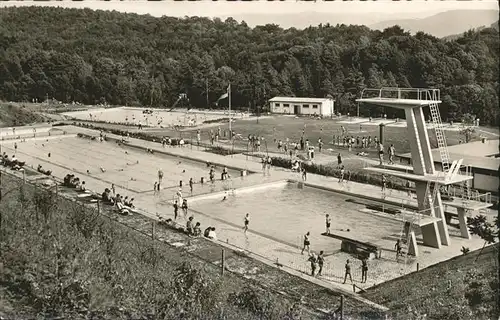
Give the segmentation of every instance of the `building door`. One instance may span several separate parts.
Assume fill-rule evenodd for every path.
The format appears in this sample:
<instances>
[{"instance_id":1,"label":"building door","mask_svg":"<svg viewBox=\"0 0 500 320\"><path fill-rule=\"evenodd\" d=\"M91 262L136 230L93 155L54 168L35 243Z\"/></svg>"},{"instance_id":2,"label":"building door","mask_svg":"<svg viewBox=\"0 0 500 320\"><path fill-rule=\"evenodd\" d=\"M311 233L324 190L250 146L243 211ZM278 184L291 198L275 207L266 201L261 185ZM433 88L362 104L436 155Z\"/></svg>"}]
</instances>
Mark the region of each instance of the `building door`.
<instances>
[{"instance_id":1,"label":"building door","mask_svg":"<svg viewBox=\"0 0 500 320\"><path fill-rule=\"evenodd\" d=\"M298 115L299 113L300 115L300 106L298 105L294 105L294 114Z\"/></svg>"}]
</instances>

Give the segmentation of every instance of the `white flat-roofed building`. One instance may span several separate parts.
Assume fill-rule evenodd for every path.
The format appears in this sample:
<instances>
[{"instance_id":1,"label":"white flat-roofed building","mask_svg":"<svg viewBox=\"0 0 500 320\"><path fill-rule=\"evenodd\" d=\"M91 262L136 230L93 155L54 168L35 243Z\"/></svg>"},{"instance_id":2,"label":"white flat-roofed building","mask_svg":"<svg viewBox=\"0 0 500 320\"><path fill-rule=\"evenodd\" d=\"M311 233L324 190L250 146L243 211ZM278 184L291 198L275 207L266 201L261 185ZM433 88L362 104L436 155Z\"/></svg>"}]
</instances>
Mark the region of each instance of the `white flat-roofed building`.
<instances>
[{"instance_id":1,"label":"white flat-roofed building","mask_svg":"<svg viewBox=\"0 0 500 320\"><path fill-rule=\"evenodd\" d=\"M271 113L284 114L307 115L315 115L330 116L334 114L334 100L327 98L314 98L292 97L275 97L269 100Z\"/></svg>"}]
</instances>

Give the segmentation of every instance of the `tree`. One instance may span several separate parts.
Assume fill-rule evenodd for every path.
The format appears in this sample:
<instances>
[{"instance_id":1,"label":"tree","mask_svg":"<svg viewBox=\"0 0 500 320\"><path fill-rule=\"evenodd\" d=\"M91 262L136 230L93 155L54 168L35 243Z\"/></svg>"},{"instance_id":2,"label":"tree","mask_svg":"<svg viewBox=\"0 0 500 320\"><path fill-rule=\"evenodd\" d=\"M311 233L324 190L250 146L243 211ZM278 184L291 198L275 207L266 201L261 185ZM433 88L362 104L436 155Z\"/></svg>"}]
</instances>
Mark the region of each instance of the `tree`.
<instances>
[{"instance_id":1,"label":"tree","mask_svg":"<svg viewBox=\"0 0 500 320\"><path fill-rule=\"evenodd\" d=\"M453 41L442 40L420 32L414 35L398 26L379 31L365 27L343 25L310 27L304 30L291 29L285 30L273 24L251 28L232 19L221 20L196 17L175 18L171 17L158 18L115 12L54 8L25 7L3 9L0 13L1 28L0 37L0 99L15 101L38 99L43 100L47 95L63 102L79 101L88 105L101 101L121 105L163 106L173 104L180 92L188 94L190 103L197 107L206 107L223 93L229 82L233 84L232 105L245 108L249 105L265 105L265 99L275 96L299 96L322 97L329 94L335 97L341 110L348 112L355 108L354 100L365 86L433 87L442 90L443 101L441 108L447 116L471 113L492 125L499 124L498 51L500 40L496 29L472 30ZM35 16L37 21L26 24ZM8 30L22 30L17 34Z\"/></svg>"},{"instance_id":2,"label":"tree","mask_svg":"<svg viewBox=\"0 0 500 320\"><path fill-rule=\"evenodd\" d=\"M486 245L487 244L491 244L496 243L499 239L500 219L497 217L495 218L493 223L488 222L487 217L483 215L479 215L475 217L469 218L467 222L469 230L472 234L477 235L485 241L483 247L478 255L479 256Z\"/></svg>"}]
</instances>

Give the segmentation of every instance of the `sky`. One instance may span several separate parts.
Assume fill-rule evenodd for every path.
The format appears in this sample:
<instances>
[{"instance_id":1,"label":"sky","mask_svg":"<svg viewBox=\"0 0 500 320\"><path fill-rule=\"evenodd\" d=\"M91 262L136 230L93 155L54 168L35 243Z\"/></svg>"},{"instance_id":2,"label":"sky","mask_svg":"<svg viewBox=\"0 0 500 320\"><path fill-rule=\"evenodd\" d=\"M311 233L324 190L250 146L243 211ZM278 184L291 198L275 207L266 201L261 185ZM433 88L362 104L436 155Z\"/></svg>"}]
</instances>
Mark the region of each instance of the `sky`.
<instances>
[{"instance_id":1,"label":"sky","mask_svg":"<svg viewBox=\"0 0 500 320\"><path fill-rule=\"evenodd\" d=\"M0 7L23 6L33 5L44 6L58 6L70 8L82 8L87 7L92 9L111 10L141 14L148 14L159 17L164 15L177 17L190 16L222 17L245 14L281 14L306 12L337 13L353 14L358 13L371 13L395 16L401 15L407 18L423 18L443 11L454 10L479 10L492 9L499 10L498 1L487 0L477 1L439 1L433 0L429 1L421 0L393 2L388 0L363 2L357 1L337 1L327 2L323 1L311 2L296 1L292 0L270 2L261 0L248 2L237 1L233 2L219 1L174 2L170 0L154 2L148 2L143 0L115 1L93 1L89 0L76 2L64 0L62 1L39 2L27 1L18 2L16 1L0 2Z\"/></svg>"}]
</instances>

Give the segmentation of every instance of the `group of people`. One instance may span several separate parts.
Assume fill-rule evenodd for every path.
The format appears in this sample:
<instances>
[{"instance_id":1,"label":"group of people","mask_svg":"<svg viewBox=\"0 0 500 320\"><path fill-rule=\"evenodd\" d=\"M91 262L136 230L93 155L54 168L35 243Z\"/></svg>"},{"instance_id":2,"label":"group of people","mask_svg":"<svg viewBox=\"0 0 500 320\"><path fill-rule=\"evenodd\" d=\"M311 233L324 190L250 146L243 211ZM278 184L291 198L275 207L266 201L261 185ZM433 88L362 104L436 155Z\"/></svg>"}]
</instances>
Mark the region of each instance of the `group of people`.
<instances>
[{"instance_id":1,"label":"group of people","mask_svg":"<svg viewBox=\"0 0 500 320\"><path fill-rule=\"evenodd\" d=\"M52 172L51 170L46 170L42 167L43 166L39 164L37 168L37 170L38 172L43 174L49 176L53 173Z\"/></svg>"},{"instance_id":2,"label":"group of people","mask_svg":"<svg viewBox=\"0 0 500 320\"><path fill-rule=\"evenodd\" d=\"M80 181L80 178L75 176L74 174L67 174L63 179L63 186L64 186L77 189L77 191L85 192L86 188L85 181ZM41 172L40 170L43 170L41 165L38 166L38 171Z\"/></svg>"},{"instance_id":3,"label":"group of people","mask_svg":"<svg viewBox=\"0 0 500 320\"><path fill-rule=\"evenodd\" d=\"M320 251L319 254L310 251L310 233L309 231L304 235L303 242L303 247L301 252L302 256L307 249L308 257L307 261L310 263L311 271L311 276L321 276L324 267L325 261L325 256L324 251ZM367 279L368 267L367 258L361 258L361 264L362 276L361 283L366 283ZM352 284L353 281L351 271L351 267L350 260L346 259L344 278L343 284L345 284L348 276ZM326 213L326 234L330 234L331 222L330 216Z\"/></svg>"},{"instance_id":4,"label":"group of people","mask_svg":"<svg viewBox=\"0 0 500 320\"><path fill-rule=\"evenodd\" d=\"M300 173L303 181L306 181L307 179L307 172L303 162L297 159L296 158L293 162L292 160L291 170L294 172Z\"/></svg>"},{"instance_id":5,"label":"group of people","mask_svg":"<svg viewBox=\"0 0 500 320\"><path fill-rule=\"evenodd\" d=\"M353 148L357 148L366 149L377 146L378 142L378 137L374 137L368 136L369 137L361 136L355 136L357 137L352 136L340 135L339 136L333 135L333 144L339 146L348 147L350 151Z\"/></svg>"},{"instance_id":6,"label":"group of people","mask_svg":"<svg viewBox=\"0 0 500 320\"><path fill-rule=\"evenodd\" d=\"M286 155L287 153L290 157L297 156L299 151L308 151L310 146L310 140L304 137L304 131L303 134L299 140L294 142L287 138L284 141L280 139L276 141L277 145L278 152L282 152ZM321 152L324 144L320 137L318 140L318 146L319 152Z\"/></svg>"},{"instance_id":7,"label":"group of people","mask_svg":"<svg viewBox=\"0 0 500 320\"><path fill-rule=\"evenodd\" d=\"M123 197L122 195L116 193L114 184L112 184L111 189L106 187L101 196L101 200L106 204L112 205L116 207L121 214L128 214L131 209L135 208L134 203L134 198L130 198L130 200L128 196Z\"/></svg>"},{"instance_id":8,"label":"group of people","mask_svg":"<svg viewBox=\"0 0 500 320\"><path fill-rule=\"evenodd\" d=\"M248 147L249 151L254 152L261 152L261 143L266 140L262 137L255 135L249 134L248 137Z\"/></svg>"},{"instance_id":9,"label":"group of people","mask_svg":"<svg viewBox=\"0 0 500 320\"><path fill-rule=\"evenodd\" d=\"M207 162L206 165L210 168L209 173L209 178L212 183L216 182L215 181L215 172L216 166L212 164L209 162ZM225 166L224 166L221 172L220 179L222 181L229 179L230 179L230 174L229 176L228 168ZM204 184L204 179L202 176L201 183L202 184Z\"/></svg>"},{"instance_id":10,"label":"group of people","mask_svg":"<svg viewBox=\"0 0 500 320\"><path fill-rule=\"evenodd\" d=\"M159 193L162 187L164 174L163 170L160 168L157 174L158 178L154 181L153 190L155 195ZM211 183L215 183L216 171L216 166L210 163L211 162L206 162L206 164L209 169L208 176L209 174L209 179ZM224 166L220 174L220 180L223 181L227 180L231 178L228 168ZM193 178L191 177L188 182L189 187L192 194L193 192L195 182ZM179 180L179 189L178 194L182 192L182 187L183 189L184 184L183 180ZM205 185L205 177L201 177L199 181L201 185ZM187 172L184 169L182 172L183 173Z\"/></svg>"},{"instance_id":11,"label":"group of people","mask_svg":"<svg viewBox=\"0 0 500 320\"><path fill-rule=\"evenodd\" d=\"M161 142L162 143L162 147L171 146L173 146L174 145L172 140L171 137L167 136L168 137L162 137ZM182 147L185 145L185 142L183 138L180 138L178 142L177 146Z\"/></svg>"},{"instance_id":12,"label":"group of people","mask_svg":"<svg viewBox=\"0 0 500 320\"><path fill-rule=\"evenodd\" d=\"M3 166L11 168L13 170L20 171L25 164L25 162L22 162L17 159L15 153L10 159L9 156L5 153L7 152L4 152L1 158L1 163Z\"/></svg>"},{"instance_id":13,"label":"group of people","mask_svg":"<svg viewBox=\"0 0 500 320\"><path fill-rule=\"evenodd\" d=\"M194 222L194 216L190 216L187 220L185 225L184 230L190 237L198 237L202 235L201 226L201 222ZM209 239L216 240L217 238L215 230L215 227L209 226L204 230L203 235L204 237ZM173 205L174 211L174 220L177 220L179 208L178 201L176 199ZM185 218L188 212L187 201L186 199L183 199L182 208ZM160 221L160 224L165 223L169 223L173 221L170 219L164 220L162 216L157 215Z\"/></svg>"},{"instance_id":14,"label":"group of people","mask_svg":"<svg viewBox=\"0 0 500 320\"><path fill-rule=\"evenodd\" d=\"M173 207L174 211L174 220L177 220L179 212L179 202L181 202L180 210L181 208L185 217L188 213L188 206L187 199L183 198L182 199L182 194L179 195L180 190L177 195L178 199L174 201Z\"/></svg>"}]
</instances>

